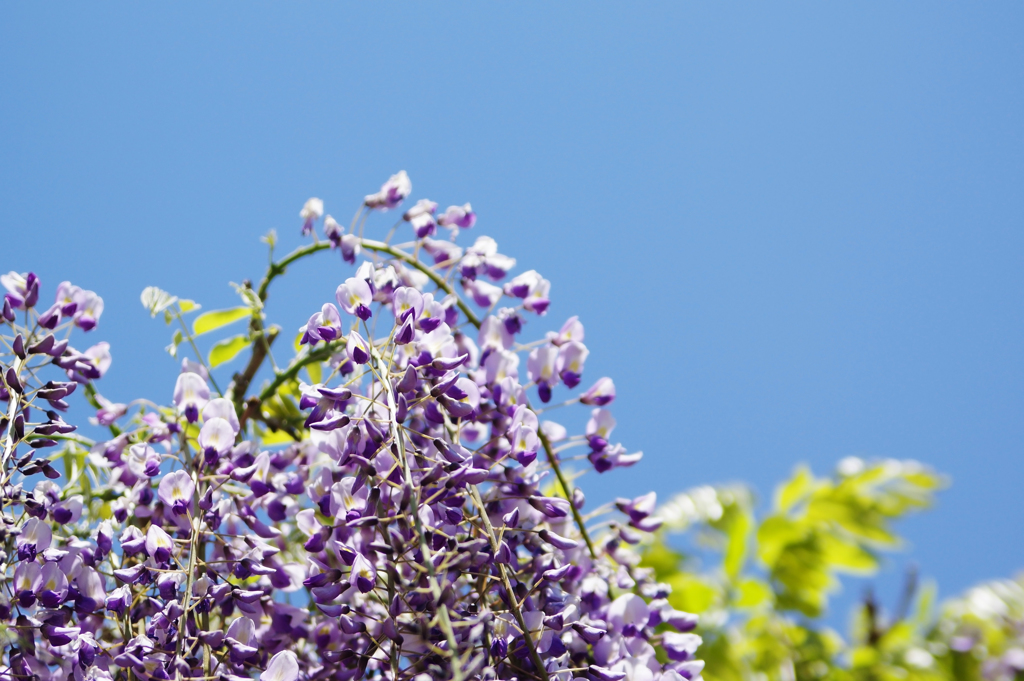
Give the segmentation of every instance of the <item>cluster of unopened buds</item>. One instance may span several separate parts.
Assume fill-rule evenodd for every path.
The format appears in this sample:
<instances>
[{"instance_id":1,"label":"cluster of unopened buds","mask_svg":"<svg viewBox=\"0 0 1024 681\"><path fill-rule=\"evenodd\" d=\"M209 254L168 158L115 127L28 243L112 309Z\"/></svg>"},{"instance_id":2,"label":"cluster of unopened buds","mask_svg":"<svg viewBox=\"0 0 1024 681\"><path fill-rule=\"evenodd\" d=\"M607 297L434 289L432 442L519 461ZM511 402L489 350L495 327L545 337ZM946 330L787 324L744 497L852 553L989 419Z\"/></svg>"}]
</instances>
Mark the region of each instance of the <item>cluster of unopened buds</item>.
<instances>
[{"instance_id":1,"label":"cluster of unopened buds","mask_svg":"<svg viewBox=\"0 0 1024 681\"><path fill-rule=\"evenodd\" d=\"M636 463L641 457L612 442L614 383L602 377L577 395L588 354L582 324L576 317L534 342L520 340L528 317L548 312L550 284L533 270L508 278L516 260L498 253L494 240L482 236L466 249L456 244L459 233L476 225L469 203L437 214L437 204L423 199L405 213L382 242L362 236L368 216L398 208L409 196L412 184L402 171L365 199L347 230L311 198L299 213L311 242L271 265L259 287L242 291L250 307L247 363L221 395L201 356L183 361L170 406L111 403L92 388L111 362L106 343L79 354L67 344L71 328L92 329L102 310L101 298L63 283L53 307L36 312L39 282L34 275L6 275L3 387L8 406L4 427L0 681L25 678L68 679L415 679L700 680L695 617L668 605L669 588L641 567L633 545L659 526L653 493L588 512L569 465L604 471ZM273 361L274 328L264 324L263 307L271 283L298 259L333 248L348 262L366 258L298 333L296 355L282 366ZM64 398L79 386L96 411L92 428L108 433L93 443L61 419ZM576 435L543 416L557 389L592 411L584 432ZM151 312L188 312L173 297L143 297ZM414 240L394 245L390 239L407 222ZM43 448L63 445L60 456L33 458ZM53 364L63 380L41 382ZM251 381L266 376L258 392L246 394Z\"/></svg>"}]
</instances>

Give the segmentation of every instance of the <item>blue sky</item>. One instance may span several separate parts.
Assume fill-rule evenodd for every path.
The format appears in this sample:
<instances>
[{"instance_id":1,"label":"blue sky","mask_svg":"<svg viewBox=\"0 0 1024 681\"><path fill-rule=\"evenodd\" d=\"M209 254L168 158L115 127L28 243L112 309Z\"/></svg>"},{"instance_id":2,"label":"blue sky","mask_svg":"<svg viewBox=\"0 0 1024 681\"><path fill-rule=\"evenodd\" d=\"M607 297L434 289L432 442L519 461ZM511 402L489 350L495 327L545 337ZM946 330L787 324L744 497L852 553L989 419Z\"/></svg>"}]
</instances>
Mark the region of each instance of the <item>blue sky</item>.
<instances>
[{"instance_id":1,"label":"blue sky","mask_svg":"<svg viewBox=\"0 0 1024 681\"><path fill-rule=\"evenodd\" d=\"M656 490L662 495L706 482L749 480L764 496L802 460L824 473L845 455L920 459L952 477L937 509L905 524L913 559L950 594L984 578L1007 575L1024 566L1022 484L1024 362L1021 355L1024 242L1024 9L1016 3L762 3L582 4L224 4L7 4L0 12L0 269L37 270L49 291L65 277L104 296L107 308L95 336L113 341L114 364L101 389L111 397L169 399L177 367L163 351L169 332L140 309L138 292L155 284L214 308L235 304L227 282L259 277L266 257L258 236L276 227L285 249L299 243L297 211L308 196L322 196L329 212L347 219L363 196L400 168L410 172L415 195L448 204L471 201L480 216L476 232L492 235L506 253L552 280L552 313L528 328L537 334L578 313L587 327L588 375L616 378L618 437L647 456L633 470L583 479L592 500ZM267 312L287 329L296 329L348 274L329 256L295 271L274 293ZM881 596L894 602L903 555L891 562ZM381 235L391 221L379 220L369 227Z\"/></svg>"}]
</instances>

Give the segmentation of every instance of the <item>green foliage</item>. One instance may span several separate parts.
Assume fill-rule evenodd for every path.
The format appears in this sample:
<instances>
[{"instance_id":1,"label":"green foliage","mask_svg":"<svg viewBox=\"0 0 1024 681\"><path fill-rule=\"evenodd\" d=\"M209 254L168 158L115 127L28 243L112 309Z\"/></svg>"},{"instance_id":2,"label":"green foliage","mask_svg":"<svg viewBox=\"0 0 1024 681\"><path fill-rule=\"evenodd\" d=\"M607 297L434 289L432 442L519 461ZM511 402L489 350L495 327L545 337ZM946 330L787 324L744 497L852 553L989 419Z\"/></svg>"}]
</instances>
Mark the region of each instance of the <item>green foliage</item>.
<instances>
[{"instance_id":1,"label":"green foliage","mask_svg":"<svg viewBox=\"0 0 1024 681\"><path fill-rule=\"evenodd\" d=\"M902 546L893 522L932 504L935 493L944 486L943 477L913 461L885 461L868 464L858 459L846 459L831 478L817 478L804 466L777 488L769 512L756 518L751 492L743 487L700 487L673 498L658 511L665 523L657 538L645 547L643 565L653 570L660 581L673 585L672 606L700 614L706 677L709 681L883 680L888 681L1023 681L1024 655L1024 579L983 585L937 609L933 585L916 588L916 579L909 579L904 602L888 617L870 596L859 607L847 639L820 621L842 574L872 575L877 571L883 552ZM697 547L709 550L716 563L701 571L696 558L668 544L671 533L690 532Z\"/></svg>"},{"instance_id":2,"label":"green foliage","mask_svg":"<svg viewBox=\"0 0 1024 681\"><path fill-rule=\"evenodd\" d=\"M233 359L251 344L249 340L245 335L237 335L217 342L211 349L209 355L209 367L214 368Z\"/></svg>"},{"instance_id":3,"label":"green foliage","mask_svg":"<svg viewBox=\"0 0 1024 681\"><path fill-rule=\"evenodd\" d=\"M197 336L222 327L251 316L252 312L250 308L245 306L240 306L228 309L211 311L198 316L193 323L193 335Z\"/></svg>"},{"instance_id":4,"label":"green foliage","mask_svg":"<svg viewBox=\"0 0 1024 681\"><path fill-rule=\"evenodd\" d=\"M840 464L840 474L833 479L815 479L807 468L799 468L792 479L779 487L776 493L773 511L761 524L757 533L758 555L774 585L779 609L797 610L810 617L820 616L827 602L827 594L835 588L837 573L872 574L878 567L878 549L898 547L899 541L891 529L891 521L911 511L928 507L934 492L942 486L941 478L914 462L888 461L868 466L854 458Z\"/></svg>"}]
</instances>

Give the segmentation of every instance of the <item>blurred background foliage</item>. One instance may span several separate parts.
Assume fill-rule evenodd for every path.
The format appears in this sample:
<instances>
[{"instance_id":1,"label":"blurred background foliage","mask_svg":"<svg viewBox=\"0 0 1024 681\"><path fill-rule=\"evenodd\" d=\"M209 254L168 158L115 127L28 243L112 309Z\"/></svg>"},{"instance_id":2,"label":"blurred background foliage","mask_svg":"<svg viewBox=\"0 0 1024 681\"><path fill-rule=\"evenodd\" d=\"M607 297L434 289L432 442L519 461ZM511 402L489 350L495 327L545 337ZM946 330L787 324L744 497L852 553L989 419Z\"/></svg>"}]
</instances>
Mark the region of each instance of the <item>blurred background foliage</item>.
<instances>
[{"instance_id":1,"label":"blurred background foliage","mask_svg":"<svg viewBox=\"0 0 1024 681\"><path fill-rule=\"evenodd\" d=\"M982 584L944 603L936 603L936 588L909 572L899 601L884 608L868 590L852 614L849 632L835 631L824 619L830 596L839 589L841 575L874 576L885 553L903 546L893 524L908 514L927 509L947 481L940 475L917 462L888 460L869 463L854 457L841 461L832 477L819 478L804 466L777 487L768 513L758 516L752 490L743 486L699 487L678 495L659 508L665 525L643 549L643 562L674 588L670 600L674 607L700 614L701 653L707 663L704 675L709 681L881 680L934 681L949 679L1024 680L1024 577Z\"/></svg>"}]
</instances>

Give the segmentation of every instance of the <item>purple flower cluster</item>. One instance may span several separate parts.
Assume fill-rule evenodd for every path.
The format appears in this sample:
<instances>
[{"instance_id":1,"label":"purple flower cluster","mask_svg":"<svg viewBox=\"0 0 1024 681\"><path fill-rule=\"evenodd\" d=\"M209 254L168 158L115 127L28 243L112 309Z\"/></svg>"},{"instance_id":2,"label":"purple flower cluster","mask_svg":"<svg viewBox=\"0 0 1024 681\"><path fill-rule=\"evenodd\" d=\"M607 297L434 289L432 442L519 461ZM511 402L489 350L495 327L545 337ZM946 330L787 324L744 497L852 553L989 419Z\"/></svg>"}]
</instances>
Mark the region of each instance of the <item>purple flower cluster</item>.
<instances>
[{"instance_id":1,"label":"purple flower cluster","mask_svg":"<svg viewBox=\"0 0 1024 681\"><path fill-rule=\"evenodd\" d=\"M106 345L79 354L53 335L72 326L88 330L103 308L93 294L61 284L57 326L44 328L34 310L39 281L32 275L7 275L5 394L9 402L4 467L0 636L5 636L0 681L32 676L44 679L319 679L588 679L595 681L700 680L695 617L668 605L669 586L655 582L632 547L658 526L653 493L592 513L565 466L577 461L600 472L636 463L640 457L611 442L615 386L605 377L565 402L592 408L585 432L571 436L531 402L550 403L555 389L577 390L588 354L582 323L574 317L536 342L521 340L527 317L548 311L550 283L532 269L503 282L516 264L487 236L465 249L454 244L460 229L473 228L477 217L468 203L436 215L437 203L423 200L404 214L415 240L400 246L355 234L359 214L396 209L412 192L404 171L367 198L348 232L329 216L324 219L325 242L315 238L324 202L312 198L299 214L313 242L285 258L285 264L327 248L340 248L346 260L370 254L300 330L298 354L271 373L255 395L245 391L270 350L254 341L249 365L220 396L200 358L184 361L168 408L141 402L136 412L98 396L91 384L110 364ZM60 418L66 396L81 383L110 439L90 444ZM34 461L35 448L58 445L57 434L67 442L63 488L53 460ZM28 387L42 363L57 365L70 379ZM285 265L274 262L257 294L262 299ZM30 420L40 401L48 401L47 421ZM435 241L438 225L451 228L449 241ZM587 457L566 458L567 450L588 447ZM252 334L263 333L262 313L253 318ZM33 450L23 457L15 451L22 442ZM316 382L297 379L303 368ZM268 444L285 435L291 444Z\"/></svg>"}]
</instances>

